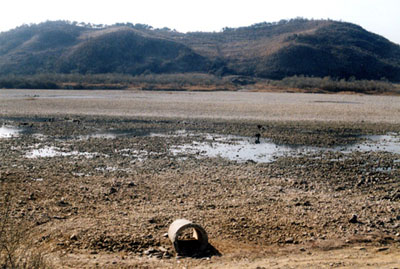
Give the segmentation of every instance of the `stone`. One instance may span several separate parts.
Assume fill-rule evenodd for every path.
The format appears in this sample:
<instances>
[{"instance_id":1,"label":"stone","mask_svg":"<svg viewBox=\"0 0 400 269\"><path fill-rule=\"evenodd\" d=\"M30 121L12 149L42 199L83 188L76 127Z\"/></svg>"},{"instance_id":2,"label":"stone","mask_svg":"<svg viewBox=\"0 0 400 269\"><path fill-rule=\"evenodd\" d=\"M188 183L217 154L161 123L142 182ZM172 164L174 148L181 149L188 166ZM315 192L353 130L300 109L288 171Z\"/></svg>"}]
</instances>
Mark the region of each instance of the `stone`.
<instances>
[{"instance_id":1,"label":"stone","mask_svg":"<svg viewBox=\"0 0 400 269\"><path fill-rule=\"evenodd\" d=\"M111 187L109 191L109 195L113 194L117 192L117 189L113 187Z\"/></svg>"},{"instance_id":2,"label":"stone","mask_svg":"<svg viewBox=\"0 0 400 269\"><path fill-rule=\"evenodd\" d=\"M294 243L294 239L291 237L289 237L285 239L285 243L287 244L291 244Z\"/></svg>"},{"instance_id":3,"label":"stone","mask_svg":"<svg viewBox=\"0 0 400 269\"><path fill-rule=\"evenodd\" d=\"M157 248L162 252L167 252L169 251L165 248L161 246L162 247Z\"/></svg>"},{"instance_id":4,"label":"stone","mask_svg":"<svg viewBox=\"0 0 400 269\"><path fill-rule=\"evenodd\" d=\"M63 199L61 199L58 203L57 201L57 205L61 207L64 207L69 206L69 203L67 202Z\"/></svg>"},{"instance_id":5,"label":"stone","mask_svg":"<svg viewBox=\"0 0 400 269\"><path fill-rule=\"evenodd\" d=\"M143 252L144 255L150 255L156 252L158 252L153 248L152 247Z\"/></svg>"},{"instance_id":6,"label":"stone","mask_svg":"<svg viewBox=\"0 0 400 269\"><path fill-rule=\"evenodd\" d=\"M354 214L350 220L349 219L349 223L358 223L358 219L357 215Z\"/></svg>"},{"instance_id":7,"label":"stone","mask_svg":"<svg viewBox=\"0 0 400 269\"><path fill-rule=\"evenodd\" d=\"M382 248L378 248L377 251L380 252L389 250L389 248L387 247L380 247Z\"/></svg>"}]
</instances>

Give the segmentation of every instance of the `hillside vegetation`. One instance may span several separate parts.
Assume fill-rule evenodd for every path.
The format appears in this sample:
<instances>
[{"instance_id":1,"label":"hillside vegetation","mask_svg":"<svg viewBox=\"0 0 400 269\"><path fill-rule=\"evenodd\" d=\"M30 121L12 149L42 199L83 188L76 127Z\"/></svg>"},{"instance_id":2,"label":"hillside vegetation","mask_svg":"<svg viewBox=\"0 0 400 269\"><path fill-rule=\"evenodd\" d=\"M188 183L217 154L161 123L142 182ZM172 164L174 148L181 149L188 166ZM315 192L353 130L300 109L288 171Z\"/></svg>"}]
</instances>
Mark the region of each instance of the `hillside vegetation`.
<instances>
[{"instance_id":1,"label":"hillside vegetation","mask_svg":"<svg viewBox=\"0 0 400 269\"><path fill-rule=\"evenodd\" d=\"M191 73L205 73L217 76L227 76L231 75L253 77L267 79L280 79L293 76L324 77L329 76L336 79L377 80L385 79L394 82L400 81L400 46L378 35L369 32L354 24L323 20L292 19L288 21L284 20L276 23L262 23L240 28L225 28L220 32L209 33L197 32L183 34L166 28L157 29L141 24L118 24L110 26L81 24L61 21L22 26L7 32L0 33L0 75L75 74L99 74L114 73L132 75Z\"/></svg>"}]
</instances>

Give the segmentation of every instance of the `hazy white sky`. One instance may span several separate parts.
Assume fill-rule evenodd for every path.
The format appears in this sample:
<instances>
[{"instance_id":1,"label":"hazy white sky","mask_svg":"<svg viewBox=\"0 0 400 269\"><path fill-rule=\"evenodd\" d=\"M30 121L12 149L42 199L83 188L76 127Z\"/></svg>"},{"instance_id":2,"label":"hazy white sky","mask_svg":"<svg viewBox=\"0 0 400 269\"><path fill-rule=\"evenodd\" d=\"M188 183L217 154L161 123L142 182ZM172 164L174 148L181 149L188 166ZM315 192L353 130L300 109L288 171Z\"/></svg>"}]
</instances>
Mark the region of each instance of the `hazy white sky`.
<instances>
[{"instance_id":1,"label":"hazy white sky","mask_svg":"<svg viewBox=\"0 0 400 269\"><path fill-rule=\"evenodd\" d=\"M26 23L37 23L49 20L66 20L99 24L112 24L118 22L127 22L148 24L156 28L167 27L183 32L192 31L220 31L224 26L232 27L245 26L264 21L271 22L298 17L312 18L316 19L327 18L355 23L360 25L366 29L384 36L400 45L400 0L336 0L332 1L320 0L195 0L0 0L0 31L5 31Z\"/></svg>"}]
</instances>

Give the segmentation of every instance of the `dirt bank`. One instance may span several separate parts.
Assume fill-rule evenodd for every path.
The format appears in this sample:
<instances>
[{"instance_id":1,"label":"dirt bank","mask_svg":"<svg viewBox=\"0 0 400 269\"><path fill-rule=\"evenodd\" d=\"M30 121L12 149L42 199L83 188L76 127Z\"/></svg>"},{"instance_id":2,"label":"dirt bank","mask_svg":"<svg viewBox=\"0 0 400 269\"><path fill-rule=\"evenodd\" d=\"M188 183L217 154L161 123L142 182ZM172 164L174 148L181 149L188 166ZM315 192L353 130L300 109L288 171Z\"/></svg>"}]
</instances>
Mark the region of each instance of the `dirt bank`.
<instances>
[{"instance_id":1,"label":"dirt bank","mask_svg":"<svg viewBox=\"0 0 400 269\"><path fill-rule=\"evenodd\" d=\"M10 212L7 222L14 231L19 227L30 227L27 233L18 232L55 267L100 267L104 268L139 267L166 267L257 268L284 268L359 267L392 268L399 267L400 243L400 156L396 151L378 150L370 135L389 135L394 137L394 146L398 145L400 127L394 114L384 122L371 122L270 120L196 119L195 115L184 119L129 116L120 117L77 114L60 115L43 108L43 113L29 116L6 110L0 118L0 125L18 128L19 136L0 139L0 178L2 199L9 193L8 208L2 200L2 212ZM211 245L217 250L198 258L176 259L171 244L164 236L173 220L183 217L199 223L208 231ZM288 146L291 150L288 154L278 155L268 162L259 162L254 158L242 161L231 160L227 158L207 156L203 151L176 151L181 147L203 144L215 147L220 142L232 146L243 136L255 141L257 133L263 140L251 147L265 147L267 142L279 147ZM235 135L229 140L218 141L222 135ZM33 105L24 111L35 111L41 109ZM366 142L370 143L371 150L363 150ZM18 98L14 106L25 103Z\"/></svg>"}]
</instances>

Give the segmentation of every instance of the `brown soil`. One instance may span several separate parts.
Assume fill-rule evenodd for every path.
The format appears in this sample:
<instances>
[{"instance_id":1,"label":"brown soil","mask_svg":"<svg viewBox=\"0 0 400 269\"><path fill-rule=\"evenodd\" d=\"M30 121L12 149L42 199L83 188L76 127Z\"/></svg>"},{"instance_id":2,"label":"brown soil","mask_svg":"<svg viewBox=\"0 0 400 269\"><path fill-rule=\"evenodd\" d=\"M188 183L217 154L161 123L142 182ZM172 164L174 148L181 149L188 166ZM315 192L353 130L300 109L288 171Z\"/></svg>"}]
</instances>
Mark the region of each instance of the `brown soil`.
<instances>
[{"instance_id":1,"label":"brown soil","mask_svg":"<svg viewBox=\"0 0 400 269\"><path fill-rule=\"evenodd\" d=\"M270 163L237 162L219 158L203 158L190 154L173 155L170 151L171 147L208 139L200 136L149 136L149 133L172 134L177 131L186 130L196 133L227 134L253 136L257 133L279 144L331 147L359 142L368 134L400 133L398 122L400 110L384 122L269 120L196 119L189 117L154 118L126 115L122 117L86 115L79 113L72 115L37 113L31 115L9 112L27 101L16 98L13 106L6 100L8 112L3 112L0 123L24 128L25 132L18 137L0 140L0 174L1 198L11 193L9 222L16 231L23 225L30 228L23 240L41 252L52 266L70 268L130 268L134 267L161 268L191 267L212 268L310 268L336 267L353 268L400 268L400 158L398 154L377 151L346 153L333 151L281 157ZM212 249L199 258L176 258L170 242L164 236L170 223L177 218L186 218L203 226L208 233ZM43 147L53 147L67 154L61 156L42 158L28 158L26 152ZM123 134L113 139L98 137L85 138L86 135L108 132ZM23 111L38 111L37 106L25 106ZM385 111L377 113L376 118L386 115ZM80 152L80 155L67 155L71 152Z\"/></svg>"}]
</instances>

